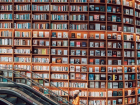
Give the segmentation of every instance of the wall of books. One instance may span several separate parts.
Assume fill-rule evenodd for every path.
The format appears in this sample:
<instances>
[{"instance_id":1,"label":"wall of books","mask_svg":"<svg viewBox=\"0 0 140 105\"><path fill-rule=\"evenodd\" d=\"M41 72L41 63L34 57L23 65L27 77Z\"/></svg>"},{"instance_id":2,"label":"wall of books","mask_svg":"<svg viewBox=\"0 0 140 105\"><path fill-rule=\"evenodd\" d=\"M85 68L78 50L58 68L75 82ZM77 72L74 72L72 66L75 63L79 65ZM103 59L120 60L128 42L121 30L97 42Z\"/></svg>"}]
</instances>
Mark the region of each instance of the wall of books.
<instances>
[{"instance_id":1,"label":"wall of books","mask_svg":"<svg viewBox=\"0 0 140 105\"><path fill-rule=\"evenodd\" d=\"M125 105L140 105L140 4L139 0L31 0L0 0L0 68L7 67L10 69L13 67L23 68L15 70L23 74L24 74L42 84L68 100L72 102L72 98L57 90L56 88L45 82L40 78L24 70L25 69L33 71L62 89L73 95L75 89L76 90L81 89L80 98L82 101L88 105L114 105L118 104ZM4 75L12 80L30 85L30 83L17 75L14 75L10 72L4 72ZM0 79L0 81L9 82L4 79Z\"/></svg>"}]
</instances>

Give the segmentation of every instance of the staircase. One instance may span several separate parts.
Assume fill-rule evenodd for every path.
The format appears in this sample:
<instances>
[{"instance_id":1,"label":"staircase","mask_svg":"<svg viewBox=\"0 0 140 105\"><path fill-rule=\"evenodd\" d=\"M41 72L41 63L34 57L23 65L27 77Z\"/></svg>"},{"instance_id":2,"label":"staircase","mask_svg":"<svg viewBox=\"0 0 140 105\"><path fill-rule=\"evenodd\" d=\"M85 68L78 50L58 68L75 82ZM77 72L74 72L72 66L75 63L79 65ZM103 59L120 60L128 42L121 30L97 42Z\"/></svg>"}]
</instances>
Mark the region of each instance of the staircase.
<instances>
[{"instance_id":1,"label":"staircase","mask_svg":"<svg viewBox=\"0 0 140 105\"><path fill-rule=\"evenodd\" d=\"M25 75L21 74L18 72L14 70L9 70L9 68L2 67L4 68L2 69L0 69L0 78L3 78L11 82L0 82L0 98L3 99L3 102L8 102L12 105L44 105L72 105L72 103L68 101L64 98L58 95L52 91L30 78ZM3 71L6 71L11 72L15 75L16 74L20 75L20 77L24 78L26 80L31 82L31 86L25 84L19 83L17 83L3 76ZM31 71L27 70L26 71L30 72L34 75L36 75L44 81L44 82L49 83L53 86L57 88L59 90L70 96L69 94L58 87L55 86L55 85L39 76L39 75ZM32 87L34 86L38 87L40 91ZM80 105L87 105L84 103L82 101ZM20 68L13 68L16 69L22 69ZM45 94L47 93L48 95ZM23 94L25 95L20 95ZM25 69L24 70L25 72ZM32 100L29 100L30 99Z\"/></svg>"}]
</instances>

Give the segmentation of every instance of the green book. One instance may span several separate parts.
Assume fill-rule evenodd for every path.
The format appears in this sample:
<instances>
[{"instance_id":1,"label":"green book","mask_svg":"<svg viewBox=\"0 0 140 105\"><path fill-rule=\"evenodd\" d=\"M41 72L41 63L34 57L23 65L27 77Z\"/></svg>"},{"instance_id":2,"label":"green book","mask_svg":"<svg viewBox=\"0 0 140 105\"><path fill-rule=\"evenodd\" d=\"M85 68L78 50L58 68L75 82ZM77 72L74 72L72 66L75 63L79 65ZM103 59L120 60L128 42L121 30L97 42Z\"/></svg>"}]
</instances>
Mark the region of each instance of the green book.
<instances>
[{"instance_id":1,"label":"green book","mask_svg":"<svg viewBox=\"0 0 140 105\"><path fill-rule=\"evenodd\" d=\"M113 91L113 96L117 96L117 91Z\"/></svg>"},{"instance_id":2,"label":"green book","mask_svg":"<svg viewBox=\"0 0 140 105\"><path fill-rule=\"evenodd\" d=\"M122 96L122 91L118 91L118 96Z\"/></svg>"},{"instance_id":3,"label":"green book","mask_svg":"<svg viewBox=\"0 0 140 105\"><path fill-rule=\"evenodd\" d=\"M43 85L43 80L39 80L39 84L42 85Z\"/></svg>"},{"instance_id":4,"label":"green book","mask_svg":"<svg viewBox=\"0 0 140 105\"><path fill-rule=\"evenodd\" d=\"M123 82L119 82L119 88L123 88Z\"/></svg>"},{"instance_id":5,"label":"green book","mask_svg":"<svg viewBox=\"0 0 140 105\"><path fill-rule=\"evenodd\" d=\"M124 35L124 40L127 40L127 35Z\"/></svg>"},{"instance_id":6,"label":"green book","mask_svg":"<svg viewBox=\"0 0 140 105\"><path fill-rule=\"evenodd\" d=\"M100 6L100 11L104 12L105 10L105 6Z\"/></svg>"}]
</instances>

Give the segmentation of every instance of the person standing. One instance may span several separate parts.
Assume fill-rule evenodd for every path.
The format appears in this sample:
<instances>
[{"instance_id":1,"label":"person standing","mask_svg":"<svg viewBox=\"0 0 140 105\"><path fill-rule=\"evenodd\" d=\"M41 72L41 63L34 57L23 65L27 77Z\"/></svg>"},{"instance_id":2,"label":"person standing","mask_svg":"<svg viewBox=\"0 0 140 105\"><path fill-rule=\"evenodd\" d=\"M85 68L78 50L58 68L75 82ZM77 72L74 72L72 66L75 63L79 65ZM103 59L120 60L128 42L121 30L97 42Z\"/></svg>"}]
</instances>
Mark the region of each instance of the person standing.
<instances>
[{"instance_id":1,"label":"person standing","mask_svg":"<svg viewBox=\"0 0 140 105\"><path fill-rule=\"evenodd\" d=\"M80 90L75 90L73 100L72 104L75 105L80 105L79 102L80 102L79 93L82 91Z\"/></svg>"}]
</instances>

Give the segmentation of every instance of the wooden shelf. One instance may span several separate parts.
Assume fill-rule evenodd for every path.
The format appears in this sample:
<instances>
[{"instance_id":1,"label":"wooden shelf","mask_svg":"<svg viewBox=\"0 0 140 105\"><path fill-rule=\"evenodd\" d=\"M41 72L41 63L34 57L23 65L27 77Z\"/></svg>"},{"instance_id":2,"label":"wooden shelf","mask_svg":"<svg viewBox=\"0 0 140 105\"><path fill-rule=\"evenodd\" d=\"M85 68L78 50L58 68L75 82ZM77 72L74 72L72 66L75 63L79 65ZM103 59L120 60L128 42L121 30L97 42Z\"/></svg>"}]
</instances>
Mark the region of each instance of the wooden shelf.
<instances>
[{"instance_id":1,"label":"wooden shelf","mask_svg":"<svg viewBox=\"0 0 140 105\"><path fill-rule=\"evenodd\" d=\"M140 57L137 57L137 51L140 51L140 49L136 49L136 43L136 35L140 35L140 34L136 34L136 28L139 28L140 26L135 24L136 19L140 20L140 17L136 17L135 15L127 15L123 13L123 9L125 8L129 9L133 9L133 14L136 11L140 12L140 10L133 7L126 6L122 5L123 1L121 0L121 5L104 2L106 3L86 2L50 2L52 1L46 2L9 2L0 2L3 5L8 5L10 4L14 6L17 5L24 5L28 4L33 5L31 4L38 5L68 5L68 7L72 5L85 6L94 5L94 7L101 6L105 6L105 12L101 11L90 11L88 6L87 11L69 11L71 10L65 11L32 11L32 7L30 11L19 11L15 10L9 11L0 10L2 14L12 13L13 15L16 14L30 14L30 17L32 17L32 14L46 14L48 15L46 20L33 20L32 18L29 20L23 20L13 19L9 20L4 19L4 20L0 19L0 22L12 22L12 28L10 29L1 28L0 31L5 31L7 30L12 31L13 34L12 37L0 37L1 39L10 38L14 41L14 39L18 39L31 40L31 46L23 45L24 46L18 45L14 45L14 43L11 45L0 45L0 48L9 48L13 49L13 53L0 53L1 58L3 56L9 57L7 56L13 57L12 62L0 62L0 64L6 65L6 64L15 66L16 65L30 65L33 72L38 73L48 73L50 78L45 78L49 81L58 82L66 82L69 84L70 82L79 83L87 83L87 88L71 87L59 87L64 90L68 90L68 92L80 89L83 91L101 91L106 92L106 97L91 97L87 92L87 96L80 96L81 99L87 100L87 105L89 105L88 100L106 100L107 103L109 100L120 99L124 100L122 105L125 105L124 101L126 97L135 97L135 103L131 104L135 105L138 103L137 99L140 94L137 93L137 91L140 87L109 89L108 86L108 82L118 82L116 83L123 82L124 85L126 81L127 82L135 82L137 87L137 81L140 81L140 79L137 79L137 76L140 72L137 72L137 67L140 67L140 65L136 65L137 60L139 61ZM68 29L32 29L34 28L28 29L14 29L14 23L17 22L22 23L30 22L31 26L35 23L67 23ZM117 31L107 30L108 23L110 25L116 25L121 26L123 31L123 26L127 26L134 27L134 33L130 32ZM71 30L69 25L74 23L79 24L87 23L87 30ZM87 58L87 64L70 64L70 59L75 58L79 59L83 58ZM68 20L52 20L51 14L64 14L68 16ZM69 38L52 38L52 32L56 32L56 35L59 31L63 34L63 32L68 32ZM105 25L105 30L90 30L89 27L90 24L94 24L96 23L100 23L100 25ZM70 72L70 66L80 66L80 71L83 66L87 67L87 72ZM105 82L105 88L91 88L89 87L90 82ZM31 62L14 62L14 58L19 56L23 57L28 55L31 59ZM94 76L98 74L101 76L102 74L106 75L106 80L89 80L89 75L94 73ZM89 16L93 16L95 15L105 15L105 21L89 21ZM67 57L68 59L68 64L58 63L52 63L52 57L56 58L60 58ZM86 47L73 47L70 46L70 41L78 41L87 43ZM31 32L31 37L15 37L15 31L27 32L27 31ZM100 51L104 50L106 56L94 56L90 56L90 50L100 50ZM80 20L70 20L69 17L71 15L76 15L86 14L86 18L84 21ZM33 31L37 31L39 35L39 31L44 32L49 32L50 37L33 37ZM84 75L82 74L86 74L86 80L78 79L70 79L70 74L72 73ZM39 41L37 46L33 45L33 40L40 40L49 41L49 46L39 46ZM92 58L95 59L105 60L105 65L100 65L90 64L89 60ZM121 57L107 56L107 50L121 51ZM116 42L122 43L122 48L108 48L107 43L109 42ZM112 15L121 16L121 22L117 22L107 21L107 16L113 16ZM57 79L51 78L51 74L68 74L68 79ZM52 41L61 41L62 44L64 39L68 41L68 46L52 46ZM30 54L22 54L14 53L15 48L27 49L31 50ZM32 62L32 57L37 58L49 58L49 63L44 63ZM123 96L118 96L108 97L107 92L110 91L121 91L123 92ZM51 49L67 50L67 55L63 55L63 50L61 55L55 54L56 55L51 54ZM34 49L50 49L49 54L34 54ZM108 60L122 59L122 65L108 65ZM57 66L68 67L68 71L52 71L51 66ZM121 40L113 39L107 39L108 32L110 34L117 33L117 35L122 35ZM121 12L119 13L107 12L107 6L112 6L112 8L120 7ZM104 42L104 48L96 47L90 47L90 42L100 42ZM122 72L108 72L108 67L122 67ZM122 80L108 80L108 75L117 75L117 76L121 75L123 76ZM96 35L96 33L103 34L105 39L91 39L90 34ZM126 42L134 43L134 49L125 49L123 45ZM49 70L33 70L33 66L49 66ZM128 65L124 65L124 59L134 59L135 65ZM125 41L123 36L125 34L130 35L134 35L133 41ZM124 51L134 51L134 57L124 57ZM134 74L135 76L135 80L125 80L124 77L125 73L129 75ZM125 96L124 92L127 90L136 90L135 95ZM130 72L124 73L124 67L135 67L135 72ZM81 33L82 38L71 38L71 33ZM133 24L127 23L123 23L123 18L129 18L133 19ZM80 56L76 55L71 55L71 50L81 50ZM16 77L14 76L9 78L13 79L11 80L18 79L23 79L20 77ZM82 56L82 50L86 50L86 56ZM95 67L99 67L100 72L95 72ZM106 67L106 72L101 72L102 67ZM48 88L53 90L57 90L57 88L49 86ZM89 67L93 67L93 72L89 72ZM32 79L36 80L40 80L42 78L34 78L31 76ZM87 34L87 38L83 38L83 34ZM70 100L71 96L61 96L66 97ZM25 70L14 70L17 71L27 71ZM133 5L134 7L135 2L134 0ZM48 27L51 28L51 26ZM94 54L95 55L95 51Z\"/></svg>"}]
</instances>

